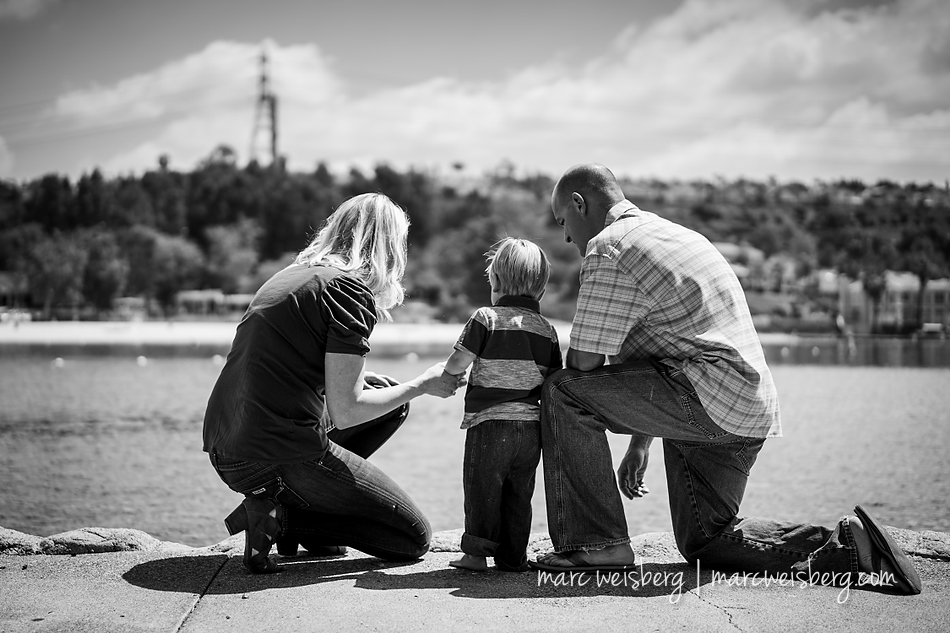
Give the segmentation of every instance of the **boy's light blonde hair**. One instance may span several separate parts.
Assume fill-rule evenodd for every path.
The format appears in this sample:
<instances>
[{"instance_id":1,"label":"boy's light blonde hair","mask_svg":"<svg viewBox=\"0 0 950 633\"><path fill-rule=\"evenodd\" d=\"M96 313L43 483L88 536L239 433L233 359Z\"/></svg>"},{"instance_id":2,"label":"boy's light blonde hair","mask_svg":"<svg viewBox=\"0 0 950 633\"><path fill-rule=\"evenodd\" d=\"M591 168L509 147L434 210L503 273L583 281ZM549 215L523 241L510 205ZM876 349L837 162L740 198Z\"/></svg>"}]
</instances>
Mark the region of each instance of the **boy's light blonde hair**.
<instances>
[{"instance_id":1,"label":"boy's light blonde hair","mask_svg":"<svg viewBox=\"0 0 950 633\"><path fill-rule=\"evenodd\" d=\"M388 310L402 303L404 296L402 280L405 270L409 221L405 212L387 196L379 193L368 193L355 196L343 202L330 216L308 246L297 255L295 263L299 265L329 265L354 274L364 282L373 294L379 311L388 319Z\"/></svg>"},{"instance_id":2,"label":"boy's light blonde hair","mask_svg":"<svg viewBox=\"0 0 950 633\"><path fill-rule=\"evenodd\" d=\"M531 241L523 239L508 237L496 243L488 253L488 265L486 270L493 289L503 295L525 296L539 301L543 294L550 275L550 264L543 250Z\"/></svg>"}]
</instances>

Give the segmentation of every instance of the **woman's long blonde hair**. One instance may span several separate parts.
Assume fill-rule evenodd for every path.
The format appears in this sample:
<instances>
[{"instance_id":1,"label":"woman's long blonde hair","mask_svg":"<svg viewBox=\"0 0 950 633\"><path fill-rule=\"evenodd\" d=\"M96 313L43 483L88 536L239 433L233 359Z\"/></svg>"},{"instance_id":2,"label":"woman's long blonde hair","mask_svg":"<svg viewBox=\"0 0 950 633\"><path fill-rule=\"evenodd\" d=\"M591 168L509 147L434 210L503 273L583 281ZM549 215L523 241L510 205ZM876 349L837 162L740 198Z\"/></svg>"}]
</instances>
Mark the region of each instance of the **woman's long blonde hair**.
<instances>
[{"instance_id":1,"label":"woman's long blonde hair","mask_svg":"<svg viewBox=\"0 0 950 633\"><path fill-rule=\"evenodd\" d=\"M343 202L330 216L308 246L297 255L295 263L299 265L328 265L355 274L364 282L373 294L379 311L388 319L388 310L402 303L404 298L402 280L405 270L409 220L404 210L384 194L368 193L355 196Z\"/></svg>"}]
</instances>

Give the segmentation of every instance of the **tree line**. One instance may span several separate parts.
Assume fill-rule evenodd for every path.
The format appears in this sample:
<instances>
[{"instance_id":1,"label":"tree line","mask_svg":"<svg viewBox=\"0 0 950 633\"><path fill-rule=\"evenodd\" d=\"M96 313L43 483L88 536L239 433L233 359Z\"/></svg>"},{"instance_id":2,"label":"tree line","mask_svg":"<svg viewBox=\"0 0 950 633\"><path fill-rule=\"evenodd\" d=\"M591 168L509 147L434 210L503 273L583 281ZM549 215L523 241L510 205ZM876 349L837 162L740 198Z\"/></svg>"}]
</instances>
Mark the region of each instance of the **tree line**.
<instances>
[{"instance_id":1,"label":"tree line","mask_svg":"<svg viewBox=\"0 0 950 633\"><path fill-rule=\"evenodd\" d=\"M544 303L547 315L570 320L578 286L579 257L549 213L554 179L546 174L519 176L508 162L479 177L463 177L462 171L441 175L412 168L402 171L381 163L367 173L354 167L346 175L334 175L322 162L311 172L292 173L279 166L237 165L233 151L221 145L190 172L173 170L164 156L145 174L105 178L97 169L74 181L54 173L24 182L0 181L0 269L27 281L29 307L45 317L69 314L92 318L109 314L119 297L140 297L159 314L172 315L180 290L215 288L227 293L252 293L272 274L289 263L337 205L352 195L372 191L388 194L408 212L411 223L406 285L415 316L449 320L465 319L473 307L490 301L483 253L506 234L535 240L548 253L554 271ZM809 183L718 179L713 181L624 180L626 196L641 207L703 233L710 240L753 246L771 261L782 261L801 279L817 268L833 268L861 281L872 300L880 299L886 270L912 271L923 283L950 275L950 193L946 185L845 180Z\"/></svg>"}]
</instances>

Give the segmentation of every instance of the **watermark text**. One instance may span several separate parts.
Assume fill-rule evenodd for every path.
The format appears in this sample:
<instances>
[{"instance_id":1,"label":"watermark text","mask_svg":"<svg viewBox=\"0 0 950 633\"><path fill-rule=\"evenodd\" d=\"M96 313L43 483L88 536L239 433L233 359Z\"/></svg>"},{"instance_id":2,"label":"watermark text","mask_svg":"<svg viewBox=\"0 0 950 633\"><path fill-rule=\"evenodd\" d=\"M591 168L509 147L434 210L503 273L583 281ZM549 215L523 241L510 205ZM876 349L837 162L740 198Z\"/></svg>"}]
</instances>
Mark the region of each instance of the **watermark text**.
<instances>
[{"instance_id":1,"label":"watermark text","mask_svg":"<svg viewBox=\"0 0 950 633\"><path fill-rule=\"evenodd\" d=\"M822 586L841 587L836 600L840 605L848 601L851 587L863 587L876 588L896 585L896 578L892 572L867 573L859 572L855 578L852 572L813 571L809 563L808 569L782 573L757 573L743 572L729 573L712 570L710 580L704 583L699 562L696 562L695 574L697 590L705 585L739 588L799 587ZM615 571L599 570L592 572L564 570L559 572L538 570L537 587L550 586L564 588L624 588L634 592L658 589L668 592L670 604L678 603L684 591L686 576L683 570L672 571L666 570L657 571L646 569L641 564L633 568Z\"/></svg>"}]
</instances>

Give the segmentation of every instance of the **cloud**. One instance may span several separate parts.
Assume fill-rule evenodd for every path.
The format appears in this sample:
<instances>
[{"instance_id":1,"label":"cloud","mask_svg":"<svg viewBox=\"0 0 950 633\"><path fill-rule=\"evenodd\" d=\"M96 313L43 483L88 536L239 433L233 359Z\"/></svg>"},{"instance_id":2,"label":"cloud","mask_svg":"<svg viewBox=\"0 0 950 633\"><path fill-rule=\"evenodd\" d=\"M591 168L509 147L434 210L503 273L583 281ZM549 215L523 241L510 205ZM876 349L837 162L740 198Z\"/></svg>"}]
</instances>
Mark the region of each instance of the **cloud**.
<instances>
[{"instance_id":1,"label":"cloud","mask_svg":"<svg viewBox=\"0 0 950 633\"><path fill-rule=\"evenodd\" d=\"M11 17L24 20L29 19L37 15L51 5L55 4L60 0L0 0L0 19Z\"/></svg>"},{"instance_id":2,"label":"cloud","mask_svg":"<svg viewBox=\"0 0 950 633\"><path fill-rule=\"evenodd\" d=\"M249 145L258 84L260 54L262 46L268 50L271 69L271 89L301 112L308 112L332 102L341 90L338 80L330 71L330 65L315 46L293 46L281 48L272 42L249 44L213 42L202 51L165 65L153 71L127 78L111 86L95 86L69 92L59 97L48 117L63 126L80 131L130 130L132 136L137 129L155 127L159 132L131 149L98 163L108 170L125 172L153 166L159 154L168 153L179 167L192 164L221 144L231 145L246 158ZM284 134L292 137L296 127L307 125L305 115L295 122L281 121L288 124ZM95 166L90 156L80 168L87 169Z\"/></svg>"},{"instance_id":3,"label":"cloud","mask_svg":"<svg viewBox=\"0 0 950 633\"><path fill-rule=\"evenodd\" d=\"M12 176L14 157L3 137L0 135L0 178L8 178Z\"/></svg>"},{"instance_id":4,"label":"cloud","mask_svg":"<svg viewBox=\"0 0 950 633\"><path fill-rule=\"evenodd\" d=\"M319 159L340 167L388 162L398 167L444 165L459 160L474 169L487 169L508 158L521 168L556 174L578 161L598 160L627 175L678 178L721 176L812 180L845 177L943 181L950 173L950 17L941 0L897 0L893 2L813 2L807 11L781 0L688 0L675 12L642 28L633 24L599 54L583 62L558 61L529 67L497 81L477 82L443 78L353 96L347 89L347 80L315 45L282 46L269 42L274 92L279 96L280 149L294 169L311 169ZM57 112L81 125L120 125L152 120L159 131L131 148L99 160L112 171L137 170L154 165L158 153L168 153L180 168L193 164L221 142L232 145L244 159L250 141L259 45L218 42L189 57L107 87L93 87L62 95Z\"/></svg>"}]
</instances>

